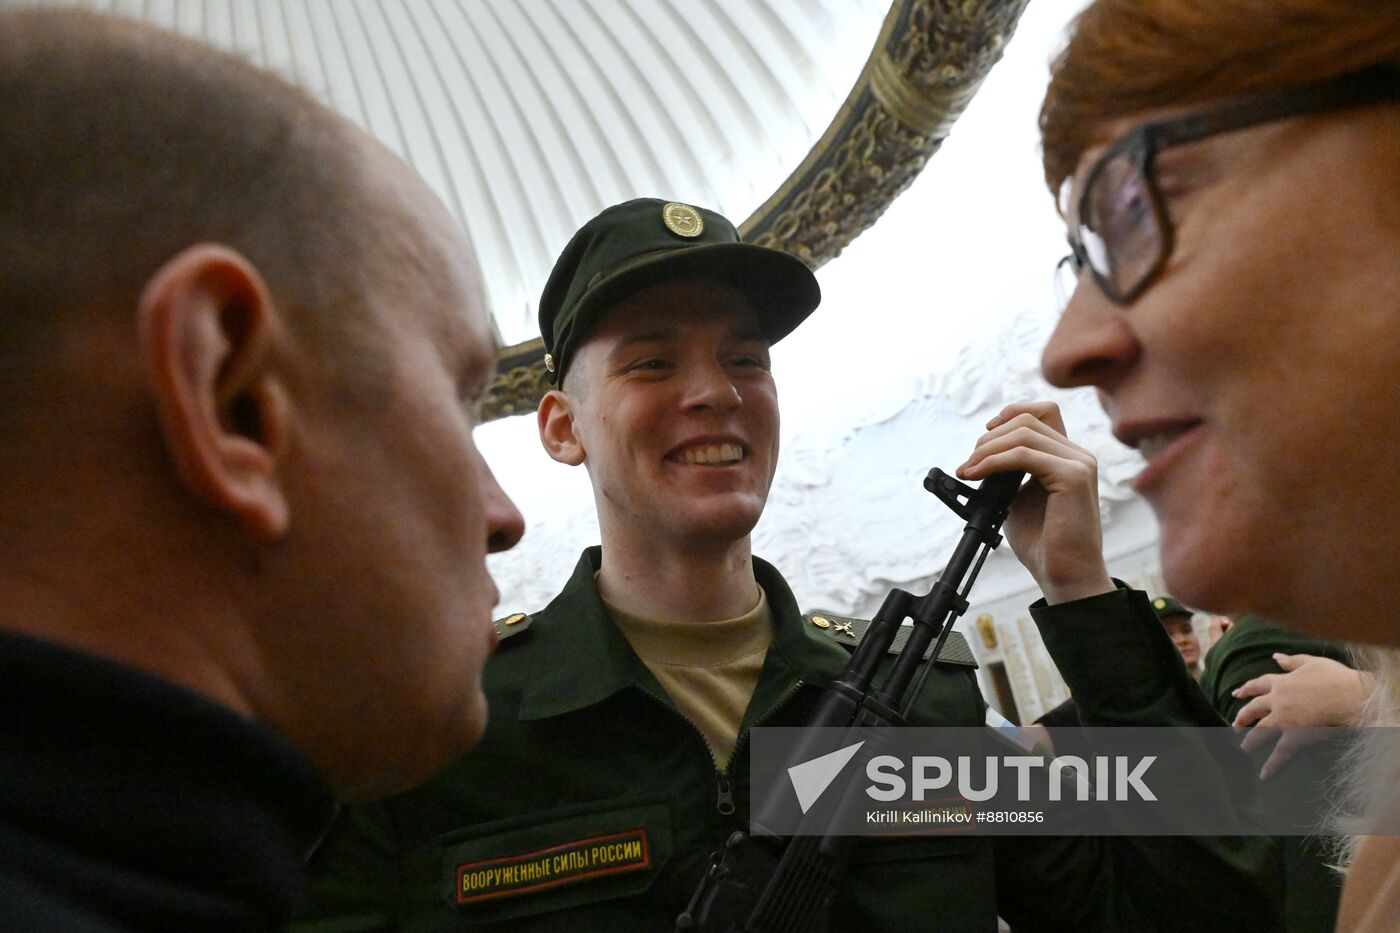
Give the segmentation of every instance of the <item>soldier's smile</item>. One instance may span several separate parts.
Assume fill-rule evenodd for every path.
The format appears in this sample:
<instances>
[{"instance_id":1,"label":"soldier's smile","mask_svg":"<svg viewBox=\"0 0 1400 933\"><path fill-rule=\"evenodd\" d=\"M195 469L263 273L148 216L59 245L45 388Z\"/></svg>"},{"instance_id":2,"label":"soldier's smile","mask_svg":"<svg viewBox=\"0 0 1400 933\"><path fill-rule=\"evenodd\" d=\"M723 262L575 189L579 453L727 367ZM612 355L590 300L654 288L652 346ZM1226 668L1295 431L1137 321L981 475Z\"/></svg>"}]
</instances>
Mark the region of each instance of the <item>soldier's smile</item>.
<instances>
[{"instance_id":1,"label":"soldier's smile","mask_svg":"<svg viewBox=\"0 0 1400 933\"><path fill-rule=\"evenodd\" d=\"M733 466L743 461L749 455L746 446L736 438L715 436L692 439L669 451L665 457L667 461L689 466L720 467Z\"/></svg>"}]
</instances>

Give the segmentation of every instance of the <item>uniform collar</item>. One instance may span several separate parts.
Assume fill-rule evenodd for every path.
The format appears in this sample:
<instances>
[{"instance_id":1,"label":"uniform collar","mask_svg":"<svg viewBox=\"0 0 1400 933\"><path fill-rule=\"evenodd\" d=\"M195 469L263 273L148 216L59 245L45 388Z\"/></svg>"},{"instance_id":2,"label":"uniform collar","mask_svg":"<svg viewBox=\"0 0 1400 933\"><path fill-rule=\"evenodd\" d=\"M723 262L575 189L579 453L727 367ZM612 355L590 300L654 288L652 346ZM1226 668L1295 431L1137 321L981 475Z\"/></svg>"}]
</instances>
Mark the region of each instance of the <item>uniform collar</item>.
<instances>
[{"instance_id":1,"label":"uniform collar","mask_svg":"<svg viewBox=\"0 0 1400 933\"><path fill-rule=\"evenodd\" d=\"M560 715L596 704L629 686L653 685L650 690L662 697L666 695L611 620L599 596L594 576L601 567L601 547L596 546L585 549L564 589L532 620L531 675L523 695L518 718L525 721Z\"/></svg>"},{"instance_id":2,"label":"uniform collar","mask_svg":"<svg viewBox=\"0 0 1400 933\"><path fill-rule=\"evenodd\" d=\"M598 594L595 577L601 565L601 547L586 548L562 592L532 619L531 675L522 695L519 719L532 720L560 715L597 704L630 686L642 689L665 701L666 694L611 620ZM767 595L775 624L775 635L750 709L765 709L798 680L820 686L840 675L848 657L847 651L804 622L794 596L777 570L757 557L753 561L756 579Z\"/></svg>"},{"instance_id":3,"label":"uniform collar","mask_svg":"<svg viewBox=\"0 0 1400 933\"><path fill-rule=\"evenodd\" d=\"M756 579L767 595L775 622L775 636L765 661L764 669L745 717L745 726L779 704L783 696L798 682L816 687L823 687L840 675L850 657L847 651L805 620L793 594L780 573L769 563L754 557L753 562Z\"/></svg>"}]
</instances>

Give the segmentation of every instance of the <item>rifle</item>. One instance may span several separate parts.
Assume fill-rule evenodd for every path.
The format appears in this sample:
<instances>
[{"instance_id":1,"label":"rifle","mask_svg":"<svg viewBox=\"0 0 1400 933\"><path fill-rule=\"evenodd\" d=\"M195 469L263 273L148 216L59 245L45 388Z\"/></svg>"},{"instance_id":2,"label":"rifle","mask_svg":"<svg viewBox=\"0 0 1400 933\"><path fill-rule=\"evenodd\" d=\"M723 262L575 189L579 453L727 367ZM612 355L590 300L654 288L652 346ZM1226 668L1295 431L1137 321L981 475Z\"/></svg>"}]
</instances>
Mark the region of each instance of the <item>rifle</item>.
<instances>
[{"instance_id":1,"label":"rifle","mask_svg":"<svg viewBox=\"0 0 1400 933\"><path fill-rule=\"evenodd\" d=\"M941 576L927 595L916 597L897 587L888 594L842 674L827 686L807 726L819 728L859 728L904 725L956 619L968 609L967 595L989 552L1001 543L1000 530L1025 474L1021 472L994 473L974 489L934 467L922 485L967 523ZM821 833L840 807L841 793L828 794L804 816L803 833L785 838L765 829L765 813L772 813L784 790L776 785L752 815L753 833L735 832L711 858L710 866L685 911L676 919L676 933L808 933L825 930L838 877L850 856L855 837ZM881 684L872 683L906 617L914 627Z\"/></svg>"}]
</instances>

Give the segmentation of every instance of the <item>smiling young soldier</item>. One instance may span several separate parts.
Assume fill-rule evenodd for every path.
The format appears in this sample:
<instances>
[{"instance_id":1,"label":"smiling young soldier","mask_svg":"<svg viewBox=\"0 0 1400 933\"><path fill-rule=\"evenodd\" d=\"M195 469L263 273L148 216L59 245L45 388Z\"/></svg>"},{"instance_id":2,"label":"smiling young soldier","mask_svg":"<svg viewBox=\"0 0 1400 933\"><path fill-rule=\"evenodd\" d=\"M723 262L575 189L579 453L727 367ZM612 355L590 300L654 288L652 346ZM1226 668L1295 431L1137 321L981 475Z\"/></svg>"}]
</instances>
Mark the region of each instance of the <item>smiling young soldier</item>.
<instances>
[{"instance_id":1,"label":"smiling young soldier","mask_svg":"<svg viewBox=\"0 0 1400 933\"><path fill-rule=\"evenodd\" d=\"M486 672L491 722L480 749L414 792L347 812L312 862L317 896L299 930L668 930L688 902L714 849L748 820L748 732L754 725L800 725L847 660L850 624L803 616L778 570L751 555L749 534L761 515L777 464L779 413L768 350L816 307L820 295L813 275L790 255L742 243L725 217L692 206L642 199L610 207L583 227L560 256L543 294L539 317L556 383L537 412L540 437L551 458L589 470L603 545L586 550L560 595L539 613L502 619L503 648ZM1119 931L1183 926L1192 892L1229 901L1205 922L1239 930L1270 914L1265 842L941 838L871 842L858 851L835 901L834 930L897 931L933 923L945 930L990 930L999 911L1021 929L1056 927ZM1032 609L1090 721L1214 722L1142 594L1114 586L1102 561L1094 458L1067 440L1055 405L1013 405L995 419L962 472L973 480L1010 468L1036 477L1020 496L1005 531L1052 605ZM980 726L986 714L966 645L955 637L928 680L916 719L924 724Z\"/></svg>"}]
</instances>

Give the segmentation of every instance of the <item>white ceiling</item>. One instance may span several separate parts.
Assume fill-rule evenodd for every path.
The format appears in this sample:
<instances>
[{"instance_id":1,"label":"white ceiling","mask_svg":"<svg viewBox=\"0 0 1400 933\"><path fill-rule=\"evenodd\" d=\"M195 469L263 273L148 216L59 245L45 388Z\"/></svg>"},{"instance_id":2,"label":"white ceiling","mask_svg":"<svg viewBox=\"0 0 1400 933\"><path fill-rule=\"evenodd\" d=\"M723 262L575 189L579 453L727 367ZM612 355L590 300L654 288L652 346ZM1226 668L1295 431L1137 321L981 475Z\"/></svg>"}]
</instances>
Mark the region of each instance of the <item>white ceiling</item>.
<instances>
[{"instance_id":1,"label":"white ceiling","mask_svg":"<svg viewBox=\"0 0 1400 933\"><path fill-rule=\"evenodd\" d=\"M577 227L607 205L638 196L659 196L717 207L738 224L765 201L819 138L859 74L889 6L887 0L46 0L0 0L0 7L43 5L78 6L139 17L246 56L288 77L380 138L415 167L461 220L475 247L501 338L508 345L536 337L535 303L554 258Z\"/></svg>"}]
</instances>

